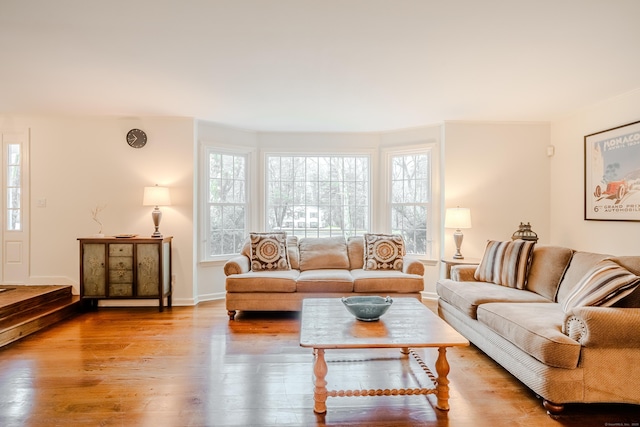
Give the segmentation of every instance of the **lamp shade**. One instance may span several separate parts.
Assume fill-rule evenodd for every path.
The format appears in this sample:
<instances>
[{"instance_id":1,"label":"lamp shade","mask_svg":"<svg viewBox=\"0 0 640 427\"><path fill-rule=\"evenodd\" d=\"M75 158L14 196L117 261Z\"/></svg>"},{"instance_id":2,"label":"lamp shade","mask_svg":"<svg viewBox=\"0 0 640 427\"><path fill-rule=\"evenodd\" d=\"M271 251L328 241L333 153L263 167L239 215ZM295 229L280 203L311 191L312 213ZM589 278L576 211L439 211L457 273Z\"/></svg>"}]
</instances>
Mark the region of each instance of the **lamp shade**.
<instances>
[{"instance_id":1,"label":"lamp shade","mask_svg":"<svg viewBox=\"0 0 640 427\"><path fill-rule=\"evenodd\" d=\"M446 209L445 220L444 228L462 229L466 229L471 228L471 217L469 208L462 208L458 207L456 208L450 208Z\"/></svg>"},{"instance_id":2,"label":"lamp shade","mask_svg":"<svg viewBox=\"0 0 640 427\"><path fill-rule=\"evenodd\" d=\"M144 187L143 206L167 206L171 205L170 195L169 188L156 185L152 187Z\"/></svg>"}]
</instances>

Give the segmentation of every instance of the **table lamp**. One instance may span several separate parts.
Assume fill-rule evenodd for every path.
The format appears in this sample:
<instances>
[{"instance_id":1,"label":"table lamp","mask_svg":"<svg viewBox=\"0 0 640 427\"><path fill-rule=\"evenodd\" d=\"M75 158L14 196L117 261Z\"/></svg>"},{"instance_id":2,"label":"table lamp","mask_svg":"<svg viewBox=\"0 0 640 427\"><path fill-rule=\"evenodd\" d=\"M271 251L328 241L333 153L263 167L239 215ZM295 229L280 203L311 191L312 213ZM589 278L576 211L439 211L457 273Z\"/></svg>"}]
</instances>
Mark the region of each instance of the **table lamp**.
<instances>
[{"instance_id":1,"label":"table lamp","mask_svg":"<svg viewBox=\"0 0 640 427\"><path fill-rule=\"evenodd\" d=\"M457 207L455 208L447 208L445 216L445 228L450 228L457 229L453 235L456 248L456 252L453 257L455 259L464 259L464 258L460 251L463 239L463 234L460 230L471 228L471 223L470 208L463 208Z\"/></svg>"},{"instance_id":2,"label":"table lamp","mask_svg":"<svg viewBox=\"0 0 640 427\"><path fill-rule=\"evenodd\" d=\"M159 226L162 214L158 206L170 206L171 204L169 189L166 187L161 187L156 184L154 187L144 187L143 206L156 206L152 212L152 217L155 228L155 230L151 237L162 237L162 235L159 231Z\"/></svg>"}]
</instances>

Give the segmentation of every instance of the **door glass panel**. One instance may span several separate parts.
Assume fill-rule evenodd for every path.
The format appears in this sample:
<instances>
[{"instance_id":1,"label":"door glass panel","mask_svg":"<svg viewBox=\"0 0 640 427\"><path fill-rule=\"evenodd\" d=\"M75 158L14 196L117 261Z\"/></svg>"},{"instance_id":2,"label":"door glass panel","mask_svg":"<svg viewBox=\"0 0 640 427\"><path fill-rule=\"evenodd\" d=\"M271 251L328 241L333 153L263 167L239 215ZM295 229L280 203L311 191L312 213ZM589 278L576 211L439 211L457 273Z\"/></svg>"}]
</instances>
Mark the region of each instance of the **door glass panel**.
<instances>
[{"instance_id":1,"label":"door glass panel","mask_svg":"<svg viewBox=\"0 0 640 427\"><path fill-rule=\"evenodd\" d=\"M18 231L22 230L21 190L21 175L22 171L21 162L21 144L7 144L7 160L6 169L7 173L6 190L6 216L7 220L6 225L8 231Z\"/></svg>"}]
</instances>

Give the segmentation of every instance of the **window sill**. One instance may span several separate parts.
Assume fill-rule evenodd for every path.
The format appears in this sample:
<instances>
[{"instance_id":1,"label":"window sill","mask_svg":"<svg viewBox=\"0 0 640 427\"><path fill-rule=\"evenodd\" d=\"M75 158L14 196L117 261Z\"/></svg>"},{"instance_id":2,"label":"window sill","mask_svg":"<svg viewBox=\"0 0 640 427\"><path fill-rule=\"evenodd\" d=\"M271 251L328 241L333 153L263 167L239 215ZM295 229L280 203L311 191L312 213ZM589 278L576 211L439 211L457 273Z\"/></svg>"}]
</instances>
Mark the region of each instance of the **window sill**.
<instances>
[{"instance_id":1,"label":"window sill","mask_svg":"<svg viewBox=\"0 0 640 427\"><path fill-rule=\"evenodd\" d=\"M240 255L241 254L236 254L238 255L223 256L208 260L202 260L198 262L199 266L206 267L214 267L223 266L226 262L235 257Z\"/></svg>"}]
</instances>

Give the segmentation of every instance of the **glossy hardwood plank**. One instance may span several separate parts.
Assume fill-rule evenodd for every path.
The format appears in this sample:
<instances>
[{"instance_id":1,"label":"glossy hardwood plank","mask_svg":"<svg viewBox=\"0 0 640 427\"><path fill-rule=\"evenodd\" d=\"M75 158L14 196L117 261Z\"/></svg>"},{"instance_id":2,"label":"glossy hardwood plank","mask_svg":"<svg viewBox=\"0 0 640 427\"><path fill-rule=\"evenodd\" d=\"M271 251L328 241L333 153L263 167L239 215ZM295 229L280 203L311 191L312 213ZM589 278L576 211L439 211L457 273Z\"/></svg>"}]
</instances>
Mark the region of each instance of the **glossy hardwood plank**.
<instances>
[{"instance_id":1,"label":"glossy hardwood plank","mask_svg":"<svg viewBox=\"0 0 640 427\"><path fill-rule=\"evenodd\" d=\"M447 357L451 366L450 412L435 410L435 396L406 396L354 398L331 398L327 415L313 414L312 358L311 349L299 347L299 313L239 313L236 321L229 322L223 301L202 303L196 307L174 307L159 314L156 308L103 308L74 317L0 349L0 426L273 426L354 425L377 426L596 426L632 424L640 421L640 407L630 405L568 405L565 414L555 420L546 415L540 401L524 386L473 346L448 349ZM396 348L375 350L334 350L326 355L331 367L327 380L330 387L410 387L425 380L409 362L398 361ZM437 349L419 349L422 359L433 366L437 357ZM375 359L367 362L353 362L364 357ZM433 302L426 304L433 310Z\"/></svg>"}]
</instances>

